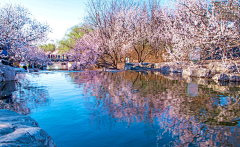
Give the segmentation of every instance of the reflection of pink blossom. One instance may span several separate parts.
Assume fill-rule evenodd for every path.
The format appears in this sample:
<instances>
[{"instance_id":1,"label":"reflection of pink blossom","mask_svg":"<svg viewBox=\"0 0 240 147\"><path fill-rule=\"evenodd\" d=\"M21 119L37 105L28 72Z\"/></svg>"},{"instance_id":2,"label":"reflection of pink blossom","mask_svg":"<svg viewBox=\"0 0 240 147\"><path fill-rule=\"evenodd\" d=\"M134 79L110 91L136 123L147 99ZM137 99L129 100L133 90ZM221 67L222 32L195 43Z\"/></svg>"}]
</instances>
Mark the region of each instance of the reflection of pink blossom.
<instances>
[{"instance_id":1,"label":"reflection of pink blossom","mask_svg":"<svg viewBox=\"0 0 240 147\"><path fill-rule=\"evenodd\" d=\"M129 126L135 122L143 122L150 125L158 125L166 131L158 133L159 140L167 132L171 134L175 141L171 142L174 146L188 145L192 143L198 146L205 145L215 146L219 143L226 146L225 140L230 140L233 145L237 138L231 135L239 130L239 126L230 126L218 125L222 122L233 122L240 116L235 113L239 111L239 102L235 95L229 95L227 106L218 106L216 94L209 92L209 89L199 87L197 97L192 97L187 94L187 88L188 84L182 81L173 81L161 78L161 75L157 76L151 75L142 75L136 72L131 73L130 71L116 73L89 71L88 72L72 73L72 77L77 84L84 86L84 89L88 108L97 112L102 112L107 113L110 117L119 122L127 122ZM98 120L94 119L99 117L95 115L91 117L93 123L96 121L106 121L103 119ZM203 103L195 102L195 100L204 99ZM90 96L96 96L93 98L89 99ZM130 79L127 77L133 77Z\"/></svg>"}]
</instances>

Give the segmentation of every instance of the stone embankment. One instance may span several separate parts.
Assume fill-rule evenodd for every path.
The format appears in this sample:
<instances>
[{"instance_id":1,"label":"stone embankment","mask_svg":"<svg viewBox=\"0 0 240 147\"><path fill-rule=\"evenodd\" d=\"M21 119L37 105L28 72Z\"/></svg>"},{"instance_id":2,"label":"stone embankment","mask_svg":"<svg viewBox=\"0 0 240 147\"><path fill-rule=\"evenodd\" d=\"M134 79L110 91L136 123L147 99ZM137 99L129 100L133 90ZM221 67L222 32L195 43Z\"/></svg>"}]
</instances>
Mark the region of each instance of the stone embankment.
<instances>
[{"instance_id":1,"label":"stone embankment","mask_svg":"<svg viewBox=\"0 0 240 147\"><path fill-rule=\"evenodd\" d=\"M26 70L23 68L17 68L7 65L3 65L5 64L0 63L0 82L13 81L15 80L16 73L18 73L27 72L27 70ZM29 68L28 72L34 72L38 72L40 70L37 68L31 68L30 70Z\"/></svg>"},{"instance_id":2,"label":"stone embankment","mask_svg":"<svg viewBox=\"0 0 240 147\"><path fill-rule=\"evenodd\" d=\"M214 62L207 64L200 64L196 65L191 62L163 62L161 63L154 63L156 64L150 63L126 63L124 69L127 70L135 70L139 71L144 70L159 70L161 73L166 74L174 73L181 74L183 78L191 77L202 78L211 78L215 81L223 81L240 82L240 74L238 74L238 72L240 68L240 66L233 63Z\"/></svg>"},{"instance_id":3,"label":"stone embankment","mask_svg":"<svg viewBox=\"0 0 240 147\"><path fill-rule=\"evenodd\" d=\"M21 146L42 146L56 147L55 143L49 135L42 129L41 129L36 121L28 116L22 115L10 110L2 109L0 111L0 146L12 146L16 147Z\"/></svg>"}]
</instances>

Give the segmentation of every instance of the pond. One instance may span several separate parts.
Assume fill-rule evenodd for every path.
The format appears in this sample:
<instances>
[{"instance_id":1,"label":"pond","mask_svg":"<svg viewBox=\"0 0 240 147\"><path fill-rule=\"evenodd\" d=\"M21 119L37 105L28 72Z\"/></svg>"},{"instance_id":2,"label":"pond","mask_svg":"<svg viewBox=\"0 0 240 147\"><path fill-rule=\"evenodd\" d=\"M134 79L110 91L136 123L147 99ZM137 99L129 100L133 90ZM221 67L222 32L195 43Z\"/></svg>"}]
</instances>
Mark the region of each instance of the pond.
<instances>
[{"instance_id":1,"label":"pond","mask_svg":"<svg viewBox=\"0 0 240 147\"><path fill-rule=\"evenodd\" d=\"M201 79L183 79L176 75L163 75L158 72L136 72L132 71L116 72L107 72L93 71L79 72L57 71L44 71L37 73L32 73L18 74L19 82L14 82L2 83L2 90L0 104L0 109L9 109L29 116L35 119L39 124L53 139L58 147L89 146L112 146L116 147L149 146L157 147L164 146L239 146L240 142L240 127L239 123L240 113L240 105L239 100L240 86L236 83L218 83Z\"/></svg>"}]
</instances>

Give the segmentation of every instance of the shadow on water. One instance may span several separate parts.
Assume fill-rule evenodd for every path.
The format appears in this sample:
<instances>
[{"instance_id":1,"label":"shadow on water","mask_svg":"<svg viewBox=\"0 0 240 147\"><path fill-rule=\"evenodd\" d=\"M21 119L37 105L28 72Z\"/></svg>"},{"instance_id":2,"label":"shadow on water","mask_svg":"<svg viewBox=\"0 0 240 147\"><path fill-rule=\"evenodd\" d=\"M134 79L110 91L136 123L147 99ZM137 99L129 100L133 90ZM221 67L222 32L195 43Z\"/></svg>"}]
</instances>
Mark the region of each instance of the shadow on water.
<instances>
[{"instance_id":1,"label":"shadow on water","mask_svg":"<svg viewBox=\"0 0 240 147\"><path fill-rule=\"evenodd\" d=\"M139 122L146 123L145 132L146 136L156 135L158 139L162 139L165 133L170 133L174 140L165 145L170 146L239 146L240 142L239 134L240 130L239 122L240 114L240 109L239 96L240 86L236 83L217 83L204 79L189 79L175 80L181 77L167 77L156 72L132 72L128 71L115 73L90 71L92 72L70 73L71 78L78 84L84 87L85 95L87 103L87 108L94 112L90 116L92 125L98 130L107 126L110 129L116 122L127 123L129 127ZM87 99L90 96L95 96L94 100ZM164 130L159 132L159 128Z\"/></svg>"},{"instance_id":2,"label":"shadow on water","mask_svg":"<svg viewBox=\"0 0 240 147\"><path fill-rule=\"evenodd\" d=\"M25 74L19 74L18 77L18 81L14 81L4 82L0 83L1 92L0 95L0 109L8 109L17 112L21 114L25 114L26 115L31 113L31 109L39 107L46 105L48 105L50 102L48 94L48 91L46 87L40 86L35 83L31 83L31 80L28 79ZM34 75L37 76L39 75Z\"/></svg>"}]
</instances>

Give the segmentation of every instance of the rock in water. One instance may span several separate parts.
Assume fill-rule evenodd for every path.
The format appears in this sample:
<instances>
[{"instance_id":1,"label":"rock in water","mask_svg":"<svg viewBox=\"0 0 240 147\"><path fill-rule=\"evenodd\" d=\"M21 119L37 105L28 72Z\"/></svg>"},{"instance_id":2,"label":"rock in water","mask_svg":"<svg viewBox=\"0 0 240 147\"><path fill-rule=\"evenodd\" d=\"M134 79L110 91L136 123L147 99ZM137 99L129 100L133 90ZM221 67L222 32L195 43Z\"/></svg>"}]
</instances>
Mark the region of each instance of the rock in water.
<instances>
[{"instance_id":1,"label":"rock in water","mask_svg":"<svg viewBox=\"0 0 240 147\"><path fill-rule=\"evenodd\" d=\"M14 67L8 66L9 65L4 65L0 64L0 68L1 72L2 81L14 81L15 79L16 73Z\"/></svg>"},{"instance_id":2,"label":"rock in water","mask_svg":"<svg viewBox=\"0 0 240 147\"><path fill-rule=\"evenodd\" d=\"M218 74L214 75L212 79L216 81L229 81L230 80L228 75L223 73L222 74Z\"/></svg>"},{"instance_id":3,"label":"rock in water","mask_svg":"<svg viewBox=\"0 0 240 147\"><path fill-rule=\"evenodd\" d=\"M12 91L13 93L16 89L15 81L10 81L6 82L0 82L0 87L1 91L0 94L0 98L6 97L12 95Z\"/></svg>"},{"instance_id":4,"label":"rock in water","mask_svg":"<svg viewBox=\"0 0 240 147\"><path fill-rule=\"evenodd\" d=\"M193 67L189 67L185 69L183 69L183 71L182 75L185 76L194 77L205 78L209 78L210 76L211 71L210 70L206 68Z\"/></svg>"},{"instance_id":5,"label":"rock in water","mask_svg":"<svg viewBox=\"0 0 240 147\"><path fill-rule=\"evenodd\" d=\"M238 64L237 67L234 63L222 62L211 62L210 64L209 62L208 68L212 71L216 71L222 73L230 73L237 72L239 68Z\"/></svg>"},{"instance_id":6,"label":"rock in water","mask_svg":"<svg viewBox=\"0 0 240 147\"><path fill-rule=\"evenodd\" d=\"M16 112L10 110L2 109L0 111L0 146L35 146L56 147L55 143L52 139L43 129L39 128L39 126L37 122L33 119L31 117L16 113Z\"/></svg>"}]
</instances>

